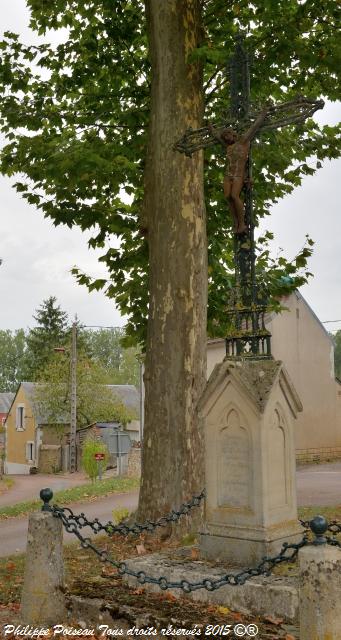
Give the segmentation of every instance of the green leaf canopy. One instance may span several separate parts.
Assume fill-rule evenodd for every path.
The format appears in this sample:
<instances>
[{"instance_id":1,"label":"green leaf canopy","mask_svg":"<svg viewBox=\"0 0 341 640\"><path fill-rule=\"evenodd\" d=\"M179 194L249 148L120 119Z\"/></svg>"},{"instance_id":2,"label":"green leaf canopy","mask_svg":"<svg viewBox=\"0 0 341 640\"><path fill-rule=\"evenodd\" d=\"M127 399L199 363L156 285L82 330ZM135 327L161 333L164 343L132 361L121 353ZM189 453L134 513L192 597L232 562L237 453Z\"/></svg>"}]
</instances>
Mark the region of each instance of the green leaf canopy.
<instances>
[{"instance_id":1,"label":"green leaf canopy","mask_svg":"<svg viewBox=\"0 0 341 640\"><path fill-rule=\"evenodd\" d=\"M6 140L1 157L1 170L6 175L18 175L16 190L54 222L93 231L90 246L103 248L102 260L108 268L109 280L95 280L75 269L77 280L91 289L103 289L129 318L127 332L143 344L148 310L148 251L145 225L140 214L143 191L143 173L149 117L150 77L143 3L139 0L57 0L47 3L42 0L28 0L32 28L42 35L48 30L67 29L68 39L57 46L25 46L14 33L6 33L1 44L0 85L1 89L0 128ZM210 122L221 120L228 110L228 80L225 76L225 66L233 48L235 35L241 28L246 34L246 46L252 54L251 99L255 109L270 98L276 102L288 100L299 94L336 100L338 96L338 76L340 65L340 47L335 36L338 8L334 0L288 0L284 3L267 0L241 1L207 0L201 4L205 31L202 46L192 54L204 63L205 119ZM269 214L272 204L300 185L305 175L314 173L326 158L337 158L340 146L337 127L319 127L312 119L303 126L292 126L262 133L261 143L254 146L254 175L257 218ZM209 332L224 331L224 312L233 282L231 222L222 191L224 160L217 148L206 152L206 189L209 253ZM311 249L308 244L292 261L270 262L266 236L260 243L260 269L271 285L275 297L283 293L283 274L292 276L291 286L286 283L286 293L306 281L305 265Z\"/></svg>"}]
</instances>

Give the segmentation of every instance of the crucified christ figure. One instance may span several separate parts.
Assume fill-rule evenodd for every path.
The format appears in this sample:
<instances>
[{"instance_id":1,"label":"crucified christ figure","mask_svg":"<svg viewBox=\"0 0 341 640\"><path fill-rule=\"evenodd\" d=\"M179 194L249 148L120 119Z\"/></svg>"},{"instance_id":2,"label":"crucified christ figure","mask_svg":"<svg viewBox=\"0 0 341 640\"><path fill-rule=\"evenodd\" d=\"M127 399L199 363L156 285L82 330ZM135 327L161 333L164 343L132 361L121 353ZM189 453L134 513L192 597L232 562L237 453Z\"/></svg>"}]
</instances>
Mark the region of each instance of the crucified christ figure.
<instances>
[{"instance_id":1,"label":"crucified christ figure","mask_svg":"<svg viewBox=\"0 0 341 640\"><path fill-rule=\"evenodd\" d=\"M252 140L262 125L271 108L272 107L268 106L262 110L257 118L247 131L238 137L238 134L231 128L226 128L219 132L215 131L212 125L208 126L211 134L217 141L221 143L226 150L226 167L224 179L224 196L228 201L232 214L234 226L234 231L237 235L241 235L247 232L247 227L245 221L245 217L244 204L240 197L241 190L245 182L245 169Z\"/></svg>"}]
</instances>

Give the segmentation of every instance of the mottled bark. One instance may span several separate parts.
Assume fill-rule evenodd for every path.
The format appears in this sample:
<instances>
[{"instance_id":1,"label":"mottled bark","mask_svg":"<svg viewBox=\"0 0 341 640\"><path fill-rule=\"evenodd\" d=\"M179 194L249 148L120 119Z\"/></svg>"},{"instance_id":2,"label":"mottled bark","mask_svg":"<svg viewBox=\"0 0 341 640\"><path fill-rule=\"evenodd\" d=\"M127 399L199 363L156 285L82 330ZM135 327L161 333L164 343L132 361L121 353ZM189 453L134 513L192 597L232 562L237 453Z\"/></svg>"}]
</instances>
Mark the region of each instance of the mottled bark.
<instances>
[{"instance_id":1,"label":"mottled bark","mask_svg":"<svg viewBox=\"0 0 341 640\"><path fill-rule=\"evenodd\" d=\"M149 250L149 270L150 290L147 350L145 369L145 424L142 462L143 473L138 514L140 519L159 516L203 488L203 439L195 408L205 383L206 361L207 248L203 182L203 157L200 151L191 160L173 150L173 145L188 127L201 127L203 110L201 69L199 63L189 63L188 57L201 41L200 1L196 0L146 0L146 9L152 77L151 119L145 181L144 223L147 227Z\"/></svg>"}]
</instances>

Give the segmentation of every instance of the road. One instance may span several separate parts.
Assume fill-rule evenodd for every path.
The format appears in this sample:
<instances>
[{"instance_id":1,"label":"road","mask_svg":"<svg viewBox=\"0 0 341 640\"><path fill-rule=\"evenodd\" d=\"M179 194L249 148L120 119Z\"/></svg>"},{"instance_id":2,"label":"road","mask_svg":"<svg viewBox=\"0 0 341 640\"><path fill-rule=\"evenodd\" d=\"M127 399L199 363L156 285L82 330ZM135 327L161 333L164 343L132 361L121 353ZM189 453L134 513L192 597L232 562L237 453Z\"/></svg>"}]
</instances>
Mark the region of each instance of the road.
<instances>
[{"instance_id":1,"label":"road","mask_svg":"<svg viewBox=\"0 0 341 640\"><path fill-rule=\"evenodd\" d=\"M131 512L137 507L138 497L138 491L128 493L112 495L93 502L77 503L74 507L67 505L77 513L84 512L89 519L93 519L97 517L103 522L111 520L113 516L112 511L118 508L126 508ZM28 517L21 517L0 521L0 557L24 552L26 548L28 521ZM75 540L75 536L64 532L64 542L70 542ZM88 529L82 529L83 534L88 535Z\"/></svg>"},{"instance_id":2,"label":"road","mask_svg":"<svg viewBox=\"0 0 341 640\"><path fill-rule=\"evenodd\" d=\"M299 506L324 506L341 504L341 462L324 464L304 466L298 468L296 476L297 480L297 497ZM84 512L91 519L98 517L103 523L112 519L112 513L114 509L125 507L131 511L136 508L138 499L138 491L124 494L114 494L108 497L99 499L93 502L80 503L72 507L76 513ZM28 518L24 517L0 521L0 557L24 551L26 546ZM18 485L0 498L0 505L3 505L6 497L7 504L13 504L15 496L21 495L20 500L26 491L29 498L39 494L39 489L45 486L49 486L56 490L61 488L65 488L71 484L64 485L59 483L74 483L77 478L44 476L21 477ZM64 541L68 542L75 538L70 534L64 534Z\"/></svg>"},{"instance_id":3,"label":"road","mask_svg":"<svg viewBox=\"0 0 341 640\"><path fill-rule=\"evenodd\" d=\"M335 463L318 464L299 467L296 474L297 492L298 502L299 506L312 506L316 505L320 506L337 505L341 505L341 462L333 462Z\"/></svg>"},{"instance_id":4,"label":"road","mask_svg":"<svg viewBox=\"0 0 341 640\"><path fill-rule=\"evenodd\" d=\"M39 493L42 488L47 487L51 488L54 492L65 489L78 486L85 484L89 484L89 479L83 472L78 472L71 474L58 474L54 475L50 474L24 475L11 475L10 478L14 480L14 486L9 490L0 495L0 507L11 505L18 502L27 501L35 499L39 499ZM114 474L114 471L106 472L104 478Z\"/></svg>"}]
</instances>

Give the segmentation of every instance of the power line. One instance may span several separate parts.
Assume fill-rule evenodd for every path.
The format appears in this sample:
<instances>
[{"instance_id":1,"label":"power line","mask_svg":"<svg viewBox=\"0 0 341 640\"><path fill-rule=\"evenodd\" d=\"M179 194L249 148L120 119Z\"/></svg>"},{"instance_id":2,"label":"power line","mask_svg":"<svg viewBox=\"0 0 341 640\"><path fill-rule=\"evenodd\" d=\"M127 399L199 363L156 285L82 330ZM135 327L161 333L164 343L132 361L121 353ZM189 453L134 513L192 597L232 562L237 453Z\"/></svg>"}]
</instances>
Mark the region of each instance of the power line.
<instances>
[{"instance_id":1,"label":"power line","mask_svg":"<svg viewBox=\"0 0 341 640\"><path fill-rule=\"evenodd\" d=\"M82 328L94 328L111 329L124 329L124 326L111 326L93 325L82 325Z\"/></svg>"},{"instance_id":2,"label":"power line","mask_svg":"<svg viewBox=\"0 0 341 640\"><path fill-rule=\"evenodd\" d=\"M334 323L341 322L341 319L337 319L339 320L334 320L322 321L323 324L330 323Z\"/></svg>"}]
</instances>

